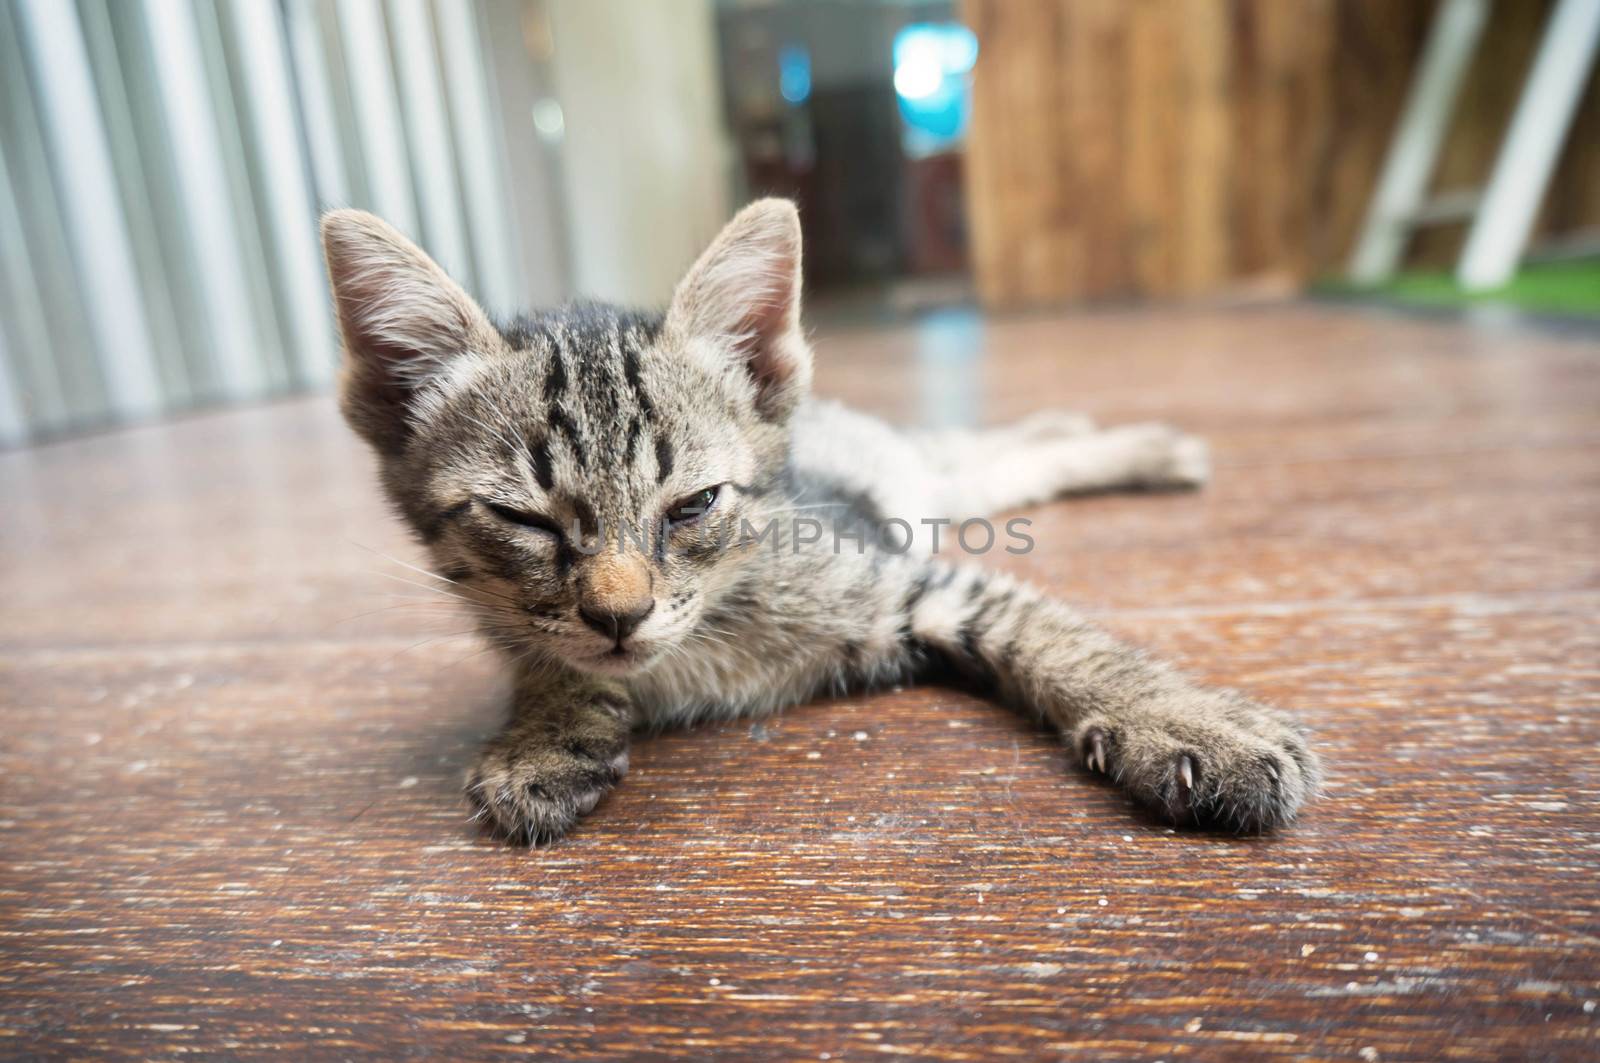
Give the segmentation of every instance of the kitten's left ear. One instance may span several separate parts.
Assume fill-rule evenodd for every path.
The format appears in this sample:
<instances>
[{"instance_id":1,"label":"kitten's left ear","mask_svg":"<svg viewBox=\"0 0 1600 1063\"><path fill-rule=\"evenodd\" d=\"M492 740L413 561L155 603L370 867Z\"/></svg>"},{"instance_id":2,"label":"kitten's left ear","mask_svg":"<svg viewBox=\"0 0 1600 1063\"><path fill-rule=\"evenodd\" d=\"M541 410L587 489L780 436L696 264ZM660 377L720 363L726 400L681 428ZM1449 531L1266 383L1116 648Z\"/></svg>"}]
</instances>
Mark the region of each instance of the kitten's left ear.
<instances>
[{"instance_id":1,"label":"kitten's left ear","mask_svg":"<svg viewBox=\"0 0 1600 1063\"><path fill-rule=\"evenodd\" d=\"M758 411L768 420L783 421L810 389L811 355L800 328L801 232L796 207L788 200L771 198L756 201L739 212L725 227L677 286L666 319L667 330L681 342L696 338L710 341L737 357L756 387Z\"/></svg>"}]
</instances>

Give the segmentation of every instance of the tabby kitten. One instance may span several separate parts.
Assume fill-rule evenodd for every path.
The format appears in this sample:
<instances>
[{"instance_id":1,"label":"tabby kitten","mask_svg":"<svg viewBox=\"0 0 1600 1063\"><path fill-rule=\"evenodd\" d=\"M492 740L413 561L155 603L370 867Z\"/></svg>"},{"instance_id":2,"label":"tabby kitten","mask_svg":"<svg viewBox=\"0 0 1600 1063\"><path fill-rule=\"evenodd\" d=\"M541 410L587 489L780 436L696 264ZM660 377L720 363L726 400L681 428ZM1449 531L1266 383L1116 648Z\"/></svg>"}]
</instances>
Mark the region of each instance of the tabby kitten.
<instances>
[{"instance_id":1,"label":"tabby kitten","mask_svg":"<svg viewBox=\"0 0 1600 1063\"><path fill-rule=\"evenodd\" d=\"M799 324L801 242L797 213L787 200L762 200L739 212L686 274L663 315L583 303L499 327L415 245L373 215L345 209L324 216L323 237L345 352L343 413L377 451L386 492L514 671L512 719L475 759L466 791L484 819L509 840L533 844L559 838L624 775L634 728L774 711L826 691L859 690L955 672L1058 727L1084 764L1174 822L1254 832L1287 822L1317 787L1318 763L1294 721L1235 693L1199 687L1091 625L1066 606L1013 579L948 562L957 525L966 519L1091 489L1198 486L1207 475L1204 445L1157 424L1098 430L1082 417L1051 412L1000 428L902 433L864 415L809 397L812 356ZM935 552L928 531L945 533Z\"/></svg>"}]
</instances>

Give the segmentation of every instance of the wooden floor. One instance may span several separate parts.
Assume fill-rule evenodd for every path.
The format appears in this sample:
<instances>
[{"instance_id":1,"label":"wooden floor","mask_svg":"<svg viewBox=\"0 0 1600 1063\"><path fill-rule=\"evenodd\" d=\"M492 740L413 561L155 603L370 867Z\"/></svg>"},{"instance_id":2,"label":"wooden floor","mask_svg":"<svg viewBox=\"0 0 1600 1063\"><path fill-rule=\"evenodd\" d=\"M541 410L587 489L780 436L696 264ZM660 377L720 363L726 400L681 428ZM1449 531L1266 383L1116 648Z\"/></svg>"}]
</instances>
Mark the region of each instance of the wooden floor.
<instances>
[{"instance_id":1,"label":"wooden floor","mask_svg":"<svg viewBox=\"0 0 1600 1063\"><path fill-rule=\"evenodd\" d=\"M1263 840L1174 834L1074 767L1051 736L968 695L932 688L831 701L769 719L641 740L627 781L566 842L546 851L508 850L477 835L458 790L467 757L500 718L503 685L458 616L413 602L412 548L377 499L368 457L324 400L300 401L0 455L0 1056L252 1056L283 1048L290 1058L476 1058L524 1050L553 1058L793 1059L1596 1058L1600 1042L1600 334L1523 332L1318 307L981 320L955 316L920 327L823 335L818 388L903 420L997 420L1051 404L1086 409L1104 421L1167 418L1210 437L1218 457L1215 484L1201 494L1093 498L1034 511L1036 553L1003 561L1201 676L1296 710L1313 726L1330 773L1325 794L1293 829Z\"/></svg>"}]
</instances>

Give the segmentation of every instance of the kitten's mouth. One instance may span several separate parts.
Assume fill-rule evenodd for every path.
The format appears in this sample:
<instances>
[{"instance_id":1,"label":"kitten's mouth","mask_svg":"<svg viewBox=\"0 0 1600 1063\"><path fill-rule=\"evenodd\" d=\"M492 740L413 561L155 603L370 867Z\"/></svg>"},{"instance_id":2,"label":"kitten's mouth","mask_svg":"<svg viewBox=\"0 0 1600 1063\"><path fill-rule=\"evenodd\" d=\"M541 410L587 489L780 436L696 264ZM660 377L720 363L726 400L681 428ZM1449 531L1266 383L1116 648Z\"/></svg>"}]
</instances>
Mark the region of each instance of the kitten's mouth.
<instances>
[{"instance_id":1,"label":"kitten's mouth","mask_svg":"<svg viewBox=\"0 0 1600 1063\"><path fill-rule=\"evenodd\" d=\"M636 643L622 644L618 643L587 658L581 663L589 670L610 674L622 674L636 671L654 658L655 652L653 648Z\"/></svg>"}]
</instances>

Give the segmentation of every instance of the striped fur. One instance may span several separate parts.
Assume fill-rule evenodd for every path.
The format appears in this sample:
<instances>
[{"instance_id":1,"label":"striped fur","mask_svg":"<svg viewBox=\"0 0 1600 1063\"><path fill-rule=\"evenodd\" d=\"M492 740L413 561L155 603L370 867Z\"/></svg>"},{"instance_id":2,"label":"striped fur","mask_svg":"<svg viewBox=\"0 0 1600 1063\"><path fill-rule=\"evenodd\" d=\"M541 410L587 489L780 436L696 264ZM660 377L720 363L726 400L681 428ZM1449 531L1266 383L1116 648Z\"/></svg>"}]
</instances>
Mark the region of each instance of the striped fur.
<instances>
[{"instance_id":1,"label":"striped fur","mask_svg":"<svg viewBox=\"0 0 1600 1063\"><path fill-rule=\"evenodd\" d=\"M630 729L774 711L820 695L955 673L1059 727L1083 762L1171 820L1252 832L1287 822L1317 786L1318 764L1295 723L1237 694L1197 687L1026 585L930 554L928 536L885 542L871 532L881 518L962 520L1086 490L1197 486L1206 476L1204 445L1158 424L1099 430L1080 416L1052 412L990 430L904 433L844 407L808 398L811 356L799 328L799 229L792 205L769 199L744 210L691 269L664 315L583 303L491 329L479 309L409 242L369 214L333 212L323 226L347 356L343 409L379 453L385 490L461 595L473 602L483 633L512 660L516 693L511 723L482 752L467 787L485 820L509 838L531 843L558 838L624 774ZM708 487L719 493L705 518L668 521ZM592 553L599 528L611 528L615 546Z\"/></svg>"}]
</instances>

